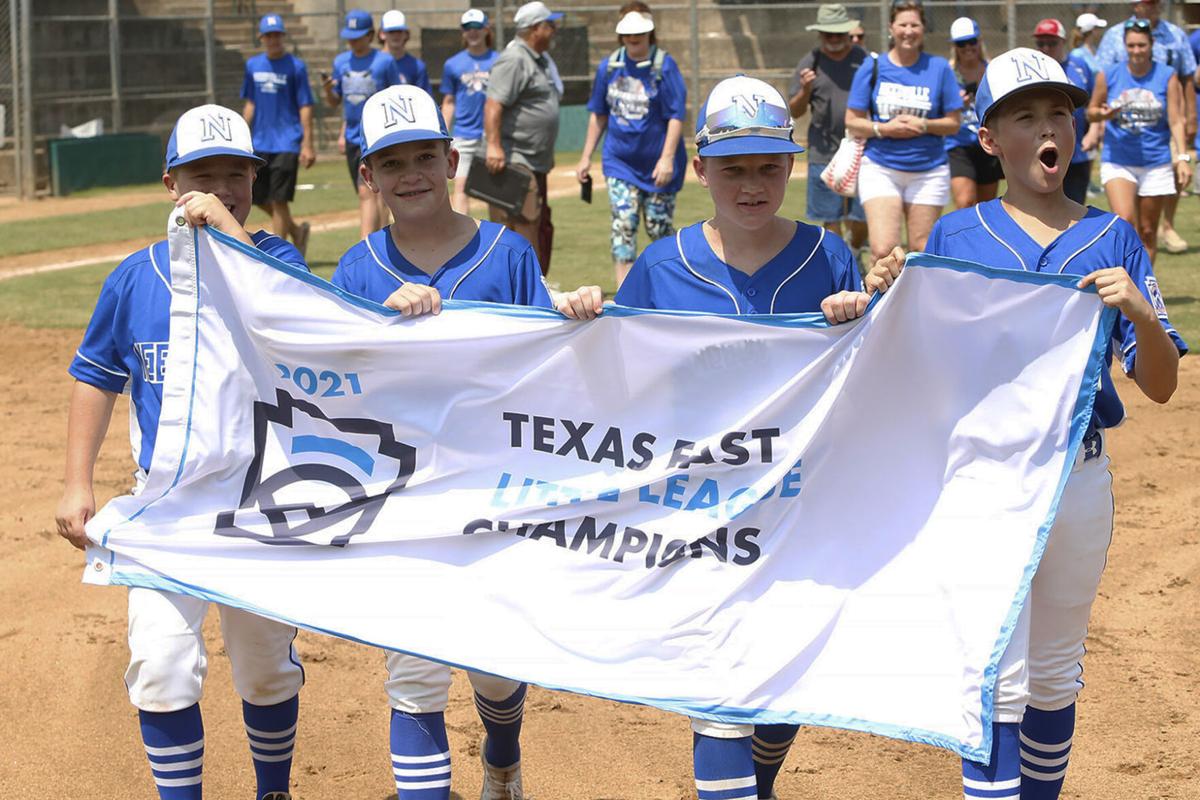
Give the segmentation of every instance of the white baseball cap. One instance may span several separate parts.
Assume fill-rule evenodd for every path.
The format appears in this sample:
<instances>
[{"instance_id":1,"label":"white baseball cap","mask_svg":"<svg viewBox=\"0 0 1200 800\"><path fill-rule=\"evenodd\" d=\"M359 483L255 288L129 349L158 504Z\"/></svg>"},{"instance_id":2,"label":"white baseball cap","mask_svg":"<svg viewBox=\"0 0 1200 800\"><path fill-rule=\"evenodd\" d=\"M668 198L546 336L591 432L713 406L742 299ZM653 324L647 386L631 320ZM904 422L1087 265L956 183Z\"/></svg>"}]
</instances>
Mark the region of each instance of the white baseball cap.
<instances>
[{"instance_id":1,"label":"white baseball cap","mask_svg":"<svg viewBox=\"0 0 1200 800\"><path fill-rule=\"evenodd\" d=\"M1087 12L1082 14L1077 17L1075 25L1082 33L1087 33L1097 28L1106 28L1108 24L1107 20L1100 18L1094 13Z\"/></svg>"},{"instance_id":2,"label":"white baseball cap","mask_svg":"<svg viewBox=\"0 0 1200 800\"><path fill-rule=\"evenodd\" d=\"M1087 92L1069 81L1062 67L1056 60L1041 52L1028 48L1016 48L994 58L989 62L983 78L979 84L975 98L975 106L981 125L986 123L988 115L1001 101L1033 89L1050 88L1062 91L1070 98L1075 108L1085 106L1090 98Z\"/></svg>"},{"instance_id":3,"label":"white baseball cap","mask_svg":"<svg viewBox=\"0 0 1200 800\"><path fill-rule=\"evenodd\" d=\"M408 30L404 13L398 10L389 10L383 16L381 22L381 30L385 32L396 31L404 31Z\"/></svg>"},{"instance_id":4,"label":"white baseball cap","mask_svg":"<svg viewBox=\"0 0 1200 800\"><path fill-rule=\"evenodd\" d=\"M200 159L216 156L232 156L250 159L259 165L266 162L255 154L250 129L241 114L219 105L209 104L190 109L179 118L168 140L165 164L167 170Z\"/></svg>"},{"instance_id":5,"label":"white baseball cap","mask_svg":"<svg viewBox=\"0 0 1200 800\"><path fill-rule=\"evenodd\" d=\"M973 19L966 17L961 17L954 20L950 27L949 36L951 41L956 43L972 39L976 39L980 38L980 29L978 23Z\"/></svg>"},{"instance_id":6,"label":"white baseball cap","mask_svg":"<svg viewBox=\"0 0 1200 800\"><path fill-rule=\"evenodd\" d=\"M553 12L542 2L535 0L519 7L514 16L514 24L518 30L532 27L545 21L557 21L565 15L561 12Z\"/></svg>"},{"instance_id":7,"label":"white baseball cap","mask_svg":"<svg viewBox=\"0 0 1200 800\"><path fill-rule=\"evenodd\" d=\"M364 103L362 111L362 128L365 146L362 155L363 159L372 154L391 146L407 142L439 139L450 141L445 122L435 101L425 90L410 84L403 84L388 87L374 94Z\"/></svg>"},{"instance_id":8,"label":"white baseball cap","mask_svg":"<svg viewBox=\"0 0 1200 800\"><path fill-rule=\"evenodd\" d=\"M460 26L464 28L480 28L485 27L488 23L488 18L486 13L480 9L472 8L466 11L462 16L460 22Z\"/></svg>"},{"instance_id":9,"label":"white baseball cap","mask_svg":"<svg viewBox=\"0 0 1200 800\"><path fill-rule=\"evenodd\" d=\"M742 75L720 81L711 91L697 118L697 131L695 139L701 157L751 154L800 153L804 150L793 141L793 122L786 102L778 90L761 80Z\"/></svg>"},{"instance_id":10,"label":"white baseball cap","mask_svg":"<svg viewBox=\"0 0 1200 800\"><path fill-rule=\"evenodd\" d=\"M636 35L648 33L655 29L654 23L652 17L648 14L636 11L630 11L618 22L615 31L618 35Z\"/></svg>"}]
</instances>

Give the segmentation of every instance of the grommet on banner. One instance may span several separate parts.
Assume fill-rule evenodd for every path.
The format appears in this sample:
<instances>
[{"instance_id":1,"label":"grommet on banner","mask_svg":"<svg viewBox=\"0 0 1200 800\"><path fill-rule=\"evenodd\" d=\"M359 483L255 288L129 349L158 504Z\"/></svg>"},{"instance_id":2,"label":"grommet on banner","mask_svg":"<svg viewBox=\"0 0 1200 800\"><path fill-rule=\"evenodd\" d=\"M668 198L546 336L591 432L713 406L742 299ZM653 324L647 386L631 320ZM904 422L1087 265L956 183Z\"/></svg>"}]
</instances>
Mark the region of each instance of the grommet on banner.
<instances>
[{"instance_id":1,"label":"grommet on banner","mask_svg":"<svg viewBox=\"0 0 1200 800\"><path fill-rule=\"evenodd\" d=\"M174 221L177 226L183 227L186 223L186 219L181 215L176 217L175 217Z\"/></svg>"}]
</instances>

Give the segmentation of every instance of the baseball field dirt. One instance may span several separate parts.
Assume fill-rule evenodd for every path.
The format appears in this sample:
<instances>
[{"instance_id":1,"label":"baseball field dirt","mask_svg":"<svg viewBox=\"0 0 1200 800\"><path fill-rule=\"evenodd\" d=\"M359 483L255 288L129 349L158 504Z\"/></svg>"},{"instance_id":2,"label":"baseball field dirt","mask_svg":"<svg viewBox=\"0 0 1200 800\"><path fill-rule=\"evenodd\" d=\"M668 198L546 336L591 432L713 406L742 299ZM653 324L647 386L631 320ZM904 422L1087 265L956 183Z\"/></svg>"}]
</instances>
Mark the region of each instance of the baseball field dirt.
<instances>
[{"instance_id":1,"label":"baseball field dirt","mask_svg":"<svg viewBox=\"0 0 1200 800\"><path fill-rule=\"evenodd\" d=\"M0 357L6 390L0 418L4 457L0 465L0 603L8 610L0 622L0 798L152 798L154 790L122 679L126 661L124 591L81 586L82 555L54 533L54 513L60 490L70 380L65 371L82 331L26 328L0 325ZM1075 747L1063 798L1094 800L1192 800L1200 794L1200 365L1194 357L1183 360L1180 389L1169 407L1155 408L1124 377L1116 378L1130 406L1130 419L1109 438L1117 497L1116 530L1091 627ZM529 697L524 738L524 783L532 800L682 800L692 798L689 729L684 719L655 710L534 689ZM304 632L297 642L307 671L293 776L296 800L394 798L389 767L383 657L377 650ZM958 760L946 752L863 735L809 727L802 731L778 781L779 799L935 800L961 798ZM205 784L208 798L250 798L254 792L250 757L214 614L209 614L210 672L202 707L206 722ZM457 799L474 800L479 791L478 749L483 735L464 677L456 675L448 717ZM96 484L99 503L128 488L131 471L124 400L120 401L99 461Z\"/></svg>"}]
</instances>

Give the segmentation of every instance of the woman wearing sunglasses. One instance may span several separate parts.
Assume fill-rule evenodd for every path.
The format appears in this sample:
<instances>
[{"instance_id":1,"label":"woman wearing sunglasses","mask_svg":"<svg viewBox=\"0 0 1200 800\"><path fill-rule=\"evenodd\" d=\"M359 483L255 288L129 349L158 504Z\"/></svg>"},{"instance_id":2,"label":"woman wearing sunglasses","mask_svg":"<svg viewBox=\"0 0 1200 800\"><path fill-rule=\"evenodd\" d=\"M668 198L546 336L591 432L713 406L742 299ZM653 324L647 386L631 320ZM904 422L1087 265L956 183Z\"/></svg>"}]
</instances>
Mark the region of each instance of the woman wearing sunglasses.
<instances>
[{"instance_id":1,"label":"woman wearing sunglasses","mask_svg":"<svg viewBox=\"0 0 1200 800\"><path fill-rule=\"evenodd\" d=\"M909 250L922 250L931 229L950 197L950 173L943 139L959 132L963 102L952 70L946 59L923 52L925 21L923 6L910 0L903 0L892 5L890 17L891 49L864 63L856 75L851 88L846 115L846 132L867 140L858 180L858 190L867 218L872 258L883 259L901 242L901 222L905 224Z\"/></svg>"},{"instance_id":2,"label":"woman wearing sunglasses","mask_svg":"<svg viewBox=\"0 0 1200 800\"><path fill-rule=\"evenodd\" d=\"M955 19L950 28L950 36L953 48L949 61L959 86L963 103L962 124L958 132L945 140L951 176L951 191L956 207L962 209L995 198L999 180L1004 176L998 158L983 151L978 139L979 122L975 109L975 92L988 64L977 21L966 17Z\"/></svg>"},{"instance_id":3,"label":"woman wearing sunglasses","mask_svg":"<svg viewBox=\"0 0 1200 800\"><path fill-rule=\"evenodd\" d=\"M1173 68L1152 60L1152 32L1149 20L1133 19L1124 24L1124 39L1128 61L1108 67L1098 75L1087 113L1089 120L1108 122L1102 154L1101 177L1112 211L1135 226L1153 262L1157 251L1157 229L1165 200L1191 179L1192 167L1185 140L1185 112L1183 88ZM1172 165L1172 142L1179 154Z\"/></svg>"}]
</instances>

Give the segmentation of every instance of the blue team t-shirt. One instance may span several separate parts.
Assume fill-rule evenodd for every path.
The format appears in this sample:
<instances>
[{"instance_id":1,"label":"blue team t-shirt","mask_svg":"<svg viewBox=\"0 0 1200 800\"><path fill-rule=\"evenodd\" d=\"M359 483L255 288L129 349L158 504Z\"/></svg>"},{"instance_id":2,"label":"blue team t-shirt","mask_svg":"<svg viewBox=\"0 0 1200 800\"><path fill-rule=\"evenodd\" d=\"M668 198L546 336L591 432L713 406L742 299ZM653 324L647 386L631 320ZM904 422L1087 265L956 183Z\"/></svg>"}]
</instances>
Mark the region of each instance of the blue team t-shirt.
<instances>
[{"instance_id":1,"label":"blue team t-shirt","mask_svg":"<svg viewBox=\"0 0 1200 800\"><path fill-rule=\"evenodd\" d=\"M262 53L247 59L241 97L254 103L254 114L252 122L253 147L257 153L299 153L303 132L300 120L300 108L314 104L306 66L304 61L291 54L272 60Z\"/></svg>"},{"instance_id":2,"label":"blue team t-shirt","mask_svg":"<svg viewBox=\"0 0 1200 800\"><path fill-rule=\"evenodd\" d=\"M131 441L134 458L141 470L148 472L152 460L162 402L162 386L168 354L170 307L170 263L168 242L162 241L136 252L125 259L105 280L82 342L68 370L75 379L105 391L121 393L128 387L131 398ZM259 250L306 271L305 260L293 245L272 234L260 231L250 236Z\"/></svg>"},{"instance_id":3,"label":"blue team t-shirt","mask_svg":"<svg viewBox=\"0 0 1200 800\"><path fill-rule=\"evenodd\" d=\"M454 97L455 105L452 136L462 139L479 139L483 137L483 111L487 95L487 88L491 69L499 55L497 51L490 49L480 56L475 56L465 49L445 60L440 90L443 95Z\"/></svg>"},{"instance_id":4,"label":"blue team t-shirt","mask_svg":"<svg viewBox=\"0 0 1200 800\"><path fill-rule=\"evenodd\" d=\"M683 120L686 114L686 86L676 62L669 54L664 54L660 79L655 79L652 63L639 67L627 56L623 65L610 68L610 56L600 62L587 107L590 112L609 118L602 150L602 164L604 175L631 183L648 192L676 193L682 188L687 166L687 153L682 138L676 151L672 181L664 187L656 187L652 175L664 145L668 122L673 119ZM646 62L653 62L653 48Z\"/></svg>"},{"instance_id":5,"label":"blue team t-shirt","mask_svg":"<svg viewBox=\"0 0 1200 800\"><path fill-rule=\"evenodd\" d=\"M1134 283L1154 308L1161 324L1182 354L1187 352L1187 346L1169 321L1163 298L1146 251L1133 227L1113 214L1089 206L1083 218L1044 248L1030 237L1006 212L1000 199L950 213L937 221L927 241L926 252L985 264L999 268L1083 276L1098 270L1120 265L1128 271ZM1092 425L1098 428L1109 428L1120 424L1124 417L1124 409L1108 369L1102 369L1101 385L1096 397ZM1110 364L1115 350L1119 348L1124 369L1128 375L1134 368L1137 343L1133 324L1123 315L1119 315L1106 355L1106 364Z\"/></svg>"},{"instance_id":6,"label":"blue team t-shirt","mask_svg":"<svg viewBox=\"0 0 1200 800\"><path fill-rule=\"evenodd\" d=\"M1094 73L1085 61L1072 55L1062 65L1068 80L1073 84L1085 90L1090 97L1095 85ZM1071 162L1071 164L1089 162L1092 158L1082 147L1083 140L1090 124L1086 117L1086 105L1074 111L1076 134L1075 150Z\"/></svg>"},{"instance_id":7,"label":"blue team t-shirt","mask_svg":"<svg viewBox=\"0 0 1200 800\"><path fill-rule=\"evenodd\" d=\"M394 74L392 84L409 84L417 86L432 95L432 88L425 63L408 52L399 59L393 58ZM382 52L387 53L386 49Z\"/></svg>"},{"instance_id":8,"label":"blue team t-shirt","mask_svg":"<svg viewBox=\"0 0 1200 800\"><path fill-rule=\"evenodd\" d=\"M373 233L349 249L341 258L331 280L334 285L350 293L382 304L394 291L408 281L435 287L443 298L554 308L543 280L540 265L532 247L526 239L497 223L481 221L475 236L462 250L431 275L412 264L399 252L391 238L389 226Z\"/></svg>"},{"instance_id":9,"label":"blue team t-shirt","mask_svg":"<svg viewBox=\"0 0 1200 800\"><path fill-rule=\"evenodd\" d=\"M873 94L870 89L875 59L866 59L855 75L850 90L847 107L858 111L869 111L872 121L885 122L902 113L935 120L963 107L958 84L946 58L922 53L912 66L904 67L894 64L885 52L878 57L878 79ZM908 139L874 138L867 139L865 154L874 162L888 168L910 172L928 171L947 162L942 136L926 134Z\"/></svg>"},{"instance_id":10,"label":"blue team t-shirt","mask_svg":"<svg viewBox=\"0 0 1200 800\"><path fill-rule=\"evenodd\" d=\"M1126 64L1111 65L1104 70L1107 83L1107 102L1110 107L1119 109L1115 117L1108 121L1103 147L1103 162L1127 166L1150 167L1171 163L1170 132L1168 121L1167 87L1174 70L1163 64L1153 62L1151 70L1140 78L1131 74Z\"/></svg>"},{"instance_id":11,"label":"blue team t-shirt","mask_svg":"<svg viewBox=\"0 0 1200 800\"><path fill-rule=\"evenodd\" d=\"M343 112L346 125L346 144L362 147L361 117L363 104L371 95L397 82L395 60L384 51L373 50L360 58L349 51L340 52L335 58L333 64L333 93L342 98Z\"/></svg>"},{"instance_id":12,"label":"blue team t-shirt","mask_svg":"<svg viewBox=\"0 0 1200 800\"><path fill-rule=\"evenodd\" d=\"M840 237L820 227L797 221L793 238L780 252L751 276L719 259L705 238L701 222L678 231L676 236L655 241L642 252L615 296L616 304L637 308L693 311L726 314L798 313L819 311L822 299L843 290L860 291L862 286L857 263L849 248Z\"/></svg>"}]
</instances>

